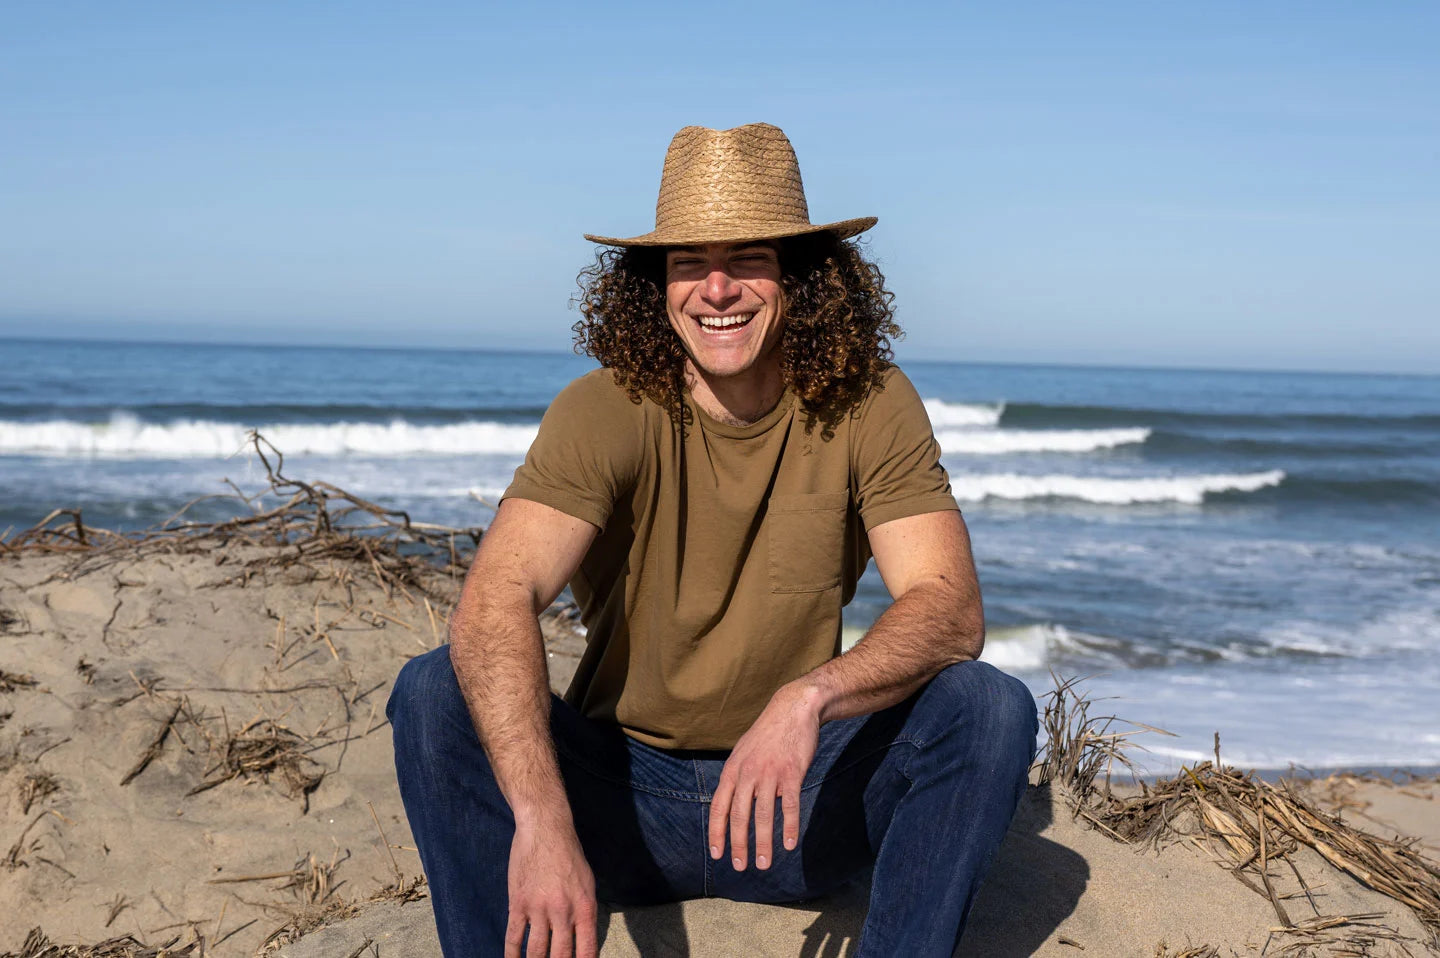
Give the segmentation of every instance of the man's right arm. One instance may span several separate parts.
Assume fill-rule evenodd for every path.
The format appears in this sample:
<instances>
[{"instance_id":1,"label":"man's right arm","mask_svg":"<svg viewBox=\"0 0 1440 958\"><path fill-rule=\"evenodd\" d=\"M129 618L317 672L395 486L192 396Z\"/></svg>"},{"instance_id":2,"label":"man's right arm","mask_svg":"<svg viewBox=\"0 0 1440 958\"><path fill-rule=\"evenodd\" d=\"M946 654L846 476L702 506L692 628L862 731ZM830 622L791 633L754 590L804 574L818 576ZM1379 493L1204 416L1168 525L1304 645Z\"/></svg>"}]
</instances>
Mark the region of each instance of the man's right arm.
<instances>
[{"instance_id":1,"label":"man's right arm","mask_svg":"<svg viewBox=\"0 0 1440 958\"><path fill-rule=\"evenodd\" d=\"M539 503L513 497L504 501L481 541L450 623L451 658L464 698L501 790L512 809L516 826L509 867L510 915L505 954L517 956L526 925L531 927L530 955L550 953L549 937L572 938L576 956L595 955L596 913L593 876L579 846L550 731L550 695L546 659L537 617L565 587L598 532L596 526Z\"/></svg>"}]
</instances>

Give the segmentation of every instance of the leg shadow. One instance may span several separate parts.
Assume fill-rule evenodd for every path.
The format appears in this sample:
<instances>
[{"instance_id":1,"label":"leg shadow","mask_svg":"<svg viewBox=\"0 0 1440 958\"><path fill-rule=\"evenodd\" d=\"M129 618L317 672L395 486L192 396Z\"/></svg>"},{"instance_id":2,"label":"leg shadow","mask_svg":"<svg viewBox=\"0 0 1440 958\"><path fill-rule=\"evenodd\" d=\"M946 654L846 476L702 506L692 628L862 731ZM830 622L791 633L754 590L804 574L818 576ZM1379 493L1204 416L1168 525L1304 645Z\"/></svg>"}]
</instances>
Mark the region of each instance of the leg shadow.
<instances>
[{"instance_id":1,"label":"leg shadow","mask_svg":"<svg viewBox=\"0 0 1440 958\"><path fill-rule=\"evenodd\" d=\"M1074 910L1090 879L1089 865L1081 855L1041 835L1052 821L1052 805L1049 787L1028 786L989 875L979 891L956 955L992 958L1019 958L1031 955Z\"/></svg>"},{"instance_id":2,"label":"leg shadow","mask_svg":"<svg viewBox=\"0 0 1440 958\"><path fill-rule=\"evenodd\" d=\"M691 958L691 950L688 931L684 919L682 903L674 903L640 906L600 905L609 911L608 921L602 916L600 944L603 952L604 936L608 933L628 938L641 958Z\"/></svg>"},{"instance_id":3,"label":"leg shadow","mask_svg":"<svg viewBox=\"0 0 1440 958\"><path fill-rule=\"evenodd\" d=\"M1074 910L1088 883L1091 871L1083 856L1041 835L1053 820L1049 788L1029 787L1022 797L1016 816L973 906L956 955L990 958L1019 958L1033 954ZM854 955L866 914L870 891L870 877L867 872L821 899L786 907L818 912L805 931L798 958L842 958Z\"/></svg>"}]
</instances>

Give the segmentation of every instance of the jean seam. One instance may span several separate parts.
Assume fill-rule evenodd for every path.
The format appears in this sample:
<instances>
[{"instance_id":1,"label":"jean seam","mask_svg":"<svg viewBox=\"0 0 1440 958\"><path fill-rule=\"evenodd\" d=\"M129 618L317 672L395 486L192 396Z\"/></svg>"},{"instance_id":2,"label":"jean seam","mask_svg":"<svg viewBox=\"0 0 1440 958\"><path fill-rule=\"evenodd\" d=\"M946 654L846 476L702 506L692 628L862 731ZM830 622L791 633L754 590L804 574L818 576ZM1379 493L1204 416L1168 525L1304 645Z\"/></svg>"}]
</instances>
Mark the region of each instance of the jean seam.
<instances>
[{"instance_id":1,"label":"jean seam","mask_svg":"<svg viewBox=\"0 0 1440 958\"><path fill-rule=\"evenodd\" d=\"M702 860L702 891L705 896L709 897L712 889L711 882L710 856L708 852L708 842L709 817L702 809L699 826L701 830L702 840L700 844ZM706 793L701 762L695 758L692 762L696 778L697 789L702 796Z\"/></svg>"},{"instance_id":2,"label":"jean seam","mask_svg":"<svg viewBox=\"0 0 1440 958\"><path fill-rule=\"evenodd\" d=\"M707 897L711 897L713 893L713 876L712 872L713 862L708 850L708 816L702 809L701 816L701 828L706 832L705 839L701 844L702 866L702 874L703 878L702 885L703 894Z\"/></svg>"}]
</instances>

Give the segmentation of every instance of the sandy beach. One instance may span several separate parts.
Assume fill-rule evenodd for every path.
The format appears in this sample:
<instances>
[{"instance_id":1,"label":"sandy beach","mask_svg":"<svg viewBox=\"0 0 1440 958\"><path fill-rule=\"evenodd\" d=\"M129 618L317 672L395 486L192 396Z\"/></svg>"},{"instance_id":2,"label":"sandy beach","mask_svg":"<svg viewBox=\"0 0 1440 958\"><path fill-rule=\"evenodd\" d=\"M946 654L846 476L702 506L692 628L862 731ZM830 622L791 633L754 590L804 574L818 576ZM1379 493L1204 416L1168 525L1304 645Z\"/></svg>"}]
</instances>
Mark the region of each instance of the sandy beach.
<instances>
[{"instance_id":1,"label":"sandy beach","mask_svg":"<svg viewBox=\"0 0 1440 958\"><path fill-rule=\"evenodd\" d=\"M450 566L349 549L355 537L330 532L284 546L259 544L254 535L175 536L137 547L91 533L84 544L61 524L54 535L0 555L0 956L172 955L439 956L426 893L397 790L384 706L393 678L407 658L441 644L463 554ZM975 910L960 953L979 956L1076 955L1424 954L1434 949L1440 913L1411 908L1302 842L1271 836L1263 875L1254 859L1233 875L1239 827L1177 819L1149 841L1119 842L1098 799L1058 780L1030 789ZM709 900L605 914L604 955L840 955L852 953L865 914L864 882L831 899L790 906L756 906ZM1432 871L1420 897L1440 901L1440 808L1434 779L1393 782L1338 777L1300 787L1307 803L1383 840L1409 835ZM544 619L553 687L565 688L583 642L562 613ZM1230 788L1206 766L1195 779L1205 796Z\"/></svg>"}]
</instances>

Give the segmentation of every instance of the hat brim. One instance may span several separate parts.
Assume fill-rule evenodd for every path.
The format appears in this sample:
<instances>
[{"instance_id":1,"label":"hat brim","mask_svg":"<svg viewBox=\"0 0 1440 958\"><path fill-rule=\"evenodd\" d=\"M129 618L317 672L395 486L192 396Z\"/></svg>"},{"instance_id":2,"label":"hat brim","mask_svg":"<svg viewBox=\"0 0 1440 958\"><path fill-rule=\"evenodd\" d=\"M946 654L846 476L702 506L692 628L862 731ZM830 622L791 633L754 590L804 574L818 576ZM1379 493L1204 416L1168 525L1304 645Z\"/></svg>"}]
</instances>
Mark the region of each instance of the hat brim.
<instances>
[{"instance_id":1,"label":"hat brim","mask_svg":"<svg viewBox=\"0 0 1440 958\"><path fill-rule=\"evenodd\" d=\"M853 237L873 227L878 221L878 217L861 217L822 225L800 224L785 226L774 224L724 224L664 231L658 230L636 237L620 238L584 234L584 239L598 244L621 247L657 247L694 246L712 243L733 243L780 239L829 231L841 239Z\"/></svg>"}]
</instances>

